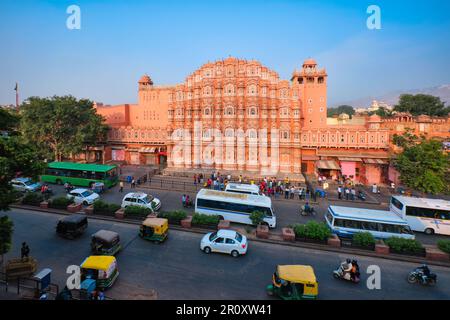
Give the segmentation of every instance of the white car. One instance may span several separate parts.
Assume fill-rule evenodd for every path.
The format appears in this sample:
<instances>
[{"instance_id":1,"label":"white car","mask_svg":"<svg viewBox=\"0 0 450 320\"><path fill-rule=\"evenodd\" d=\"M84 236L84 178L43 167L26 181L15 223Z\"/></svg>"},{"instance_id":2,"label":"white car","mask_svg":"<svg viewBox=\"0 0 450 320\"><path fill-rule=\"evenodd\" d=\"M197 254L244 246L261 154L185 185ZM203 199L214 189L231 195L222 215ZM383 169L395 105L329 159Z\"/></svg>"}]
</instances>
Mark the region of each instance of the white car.
<instances>
[{"instance_id":1,"label":"white car","mask_svg":"<svg viewBox=\"0 0 450 320\"><path fill-rule=\"evenodd\" d=\"M145 193L141 192L136 192L134 193L129 193L125 195L122 201L121 208L125 208L129 206L139 206L151 209L154 211L152 212L158 211L161 207L161 202L159 199Z\"/></svg>"},{"instance_id":2,"label":"white car","mask_svg":"<svg viewBox=\"0 0 450 320\"><path fill-rule=\"evenodd\" d=\"M98 194L88 189L80 188L70 191L67 195L68 199L72 198L76 204L90 205L94 203L94 201L98 200L100 197Z\"/></svg>"},{"instance_id":3,"label":"white car","mask_svg":"<svg viewBox=\"0 0 450 320\"><path fill-rule=\"evenodd\" d=\"M200 249L204 252L208 254L212 252L217 252L231 254L234 258L247 253L248 245L247 238L239 233L235 231L231 230L223 230L223 229L216 232L206 234L202 239L200 243Z\"/></svg>"}]
</instances>

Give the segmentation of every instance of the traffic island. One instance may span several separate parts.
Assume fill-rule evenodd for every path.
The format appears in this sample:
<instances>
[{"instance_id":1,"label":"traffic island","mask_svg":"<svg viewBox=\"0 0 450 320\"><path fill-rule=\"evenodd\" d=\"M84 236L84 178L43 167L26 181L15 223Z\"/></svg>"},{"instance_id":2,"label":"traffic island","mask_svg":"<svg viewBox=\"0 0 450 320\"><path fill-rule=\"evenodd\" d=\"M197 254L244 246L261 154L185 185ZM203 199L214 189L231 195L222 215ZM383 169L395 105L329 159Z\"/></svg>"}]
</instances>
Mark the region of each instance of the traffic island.
<instances>
[{"instance_id":1,"label":"traffic island","mask_svg":"<svg viewBox=\"0 0 450 320\"><path fill-rule=\"evenodd\" d=\"M225 229L230 229L230 221L228 220L220 220L218 224L218 230Z\"/></svg>"},{"instance_id":2,"label":"traffic island","mask_svg":"<svg viewBox=\"0 0 450 320\"><path fill-rule=\"evenodd\" d=\"M259 238L264 239L268 239L269 237L269 229L267 225L258 225L256 229L256 236Z\"/></svg>"},{"instance_id":3,"label":"traffic island","mask_svg":"<svg viewBox=\"0 0 450 320\"><path fill-rule=\"evenodd\" d=\"M428 245L424 245L426 252L426 258L427 260L438 261L443 261L448 262L450 259L450 255L447 253L441 250L436 246Z\"/></svg>"},{"instance_id":4,"label":"traffic island","mask_svg":"<svg viewBox=\"0 0 450 320\"><path fill-rule=\"evenodd\" d=\"M94 213L94 206L92 205L90 205L85 208L84 209L84 213L87 215L93 215Z\"/></svg>"},{"instance_id":5,"label":"traffic island","mask_svg":"<svg viewBox=\"0 0 450 320\"><path fill-rule=\"evenodd\" d=\"M67 207L67 211L69 211L71 213L75 213L79 212L82 208L82 205L80 204L69 204Z\"/></svg>"},{"instance_id":6,"label":"traffic island","mask_svg":"<svg viewBox=\"0 0 450 320\"><path fill-rule=\"evenodd\" d=\"M115 213L115 218L120 219L124 219L125 217L125 209L123 208L118 209Z\"/></svg>"},{"instance_id":7,"label":"traffic island","mask_svg":"<svg viewBox=\"0 0 450 320\"><path fill-rule=\"evenodd\" d=\"M295 242L295 233L293 229L291 228L282 228L282 237L283 241L294 242Z\"/></svg>"},{"instance_id":8,"label":"traffic island","mask_svg":"<svg viewBox=\"0 0 450 320\"><path fill-rule=\"evenodd\" d=\"M333 234L328 238L327 243L328 245L334 247L340 248L341 246L341 241L337 235Z\"/></svg>"},{"instance_id":9,"label":"traffic island","mask_svg":"<svg viewBox=\"0 0 450 320\"><path fill-rule=\"evenodd\" d=\"M188 229L192 228L192 216L188 216L188 217L180 221L181 226L184 228L188 228Z\"/></svg>"},{"instance_id":10,"label":"traffic island","mask_svg":"<svg viewBox=\"0 0 450 320\"><path fill-rule=\"evenodd\" d=\"M375 244L375 251L377 254L384 255L388 255L390 252L390 248L381 240Z\"/></svg>"},{"instance_id":11,"label":"traffic island","mask_svg":"<svg viewBox=\"0 0 450 320\"><path fill-rule=\"evenodd\" d=\"M49 204L48 201L44 201L40 202L40 208L44 209L48 209L49 208Z\"/></svg>"}]
</instances>

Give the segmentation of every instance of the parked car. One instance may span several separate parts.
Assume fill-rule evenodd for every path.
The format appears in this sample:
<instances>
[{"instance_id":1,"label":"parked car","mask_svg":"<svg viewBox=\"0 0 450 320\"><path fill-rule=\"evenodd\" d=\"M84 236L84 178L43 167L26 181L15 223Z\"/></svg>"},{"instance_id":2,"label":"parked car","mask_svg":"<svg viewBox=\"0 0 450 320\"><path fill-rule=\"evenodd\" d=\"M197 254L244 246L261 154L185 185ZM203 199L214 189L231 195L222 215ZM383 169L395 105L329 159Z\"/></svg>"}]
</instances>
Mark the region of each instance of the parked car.
<instances>
[{"instance_id":1,"label":"parked car","mask_svg":"<svg viewBox=\"0 0 450 320\"><path fill-rule=\"evenodd\" d=\"M152 209L154 212L159 210L161 207L161 201L157 198L156 198L151 195L141 192L136 192L134 193L129 193L125 195L122 201L121 208L125 208L129 206L139 206Z\"/></svg>"},{"instance_id":2,"label":"parked car","mask_svg":"<svg viewBox=\"0 0 450 320\"><path fill-rule=\"evenodd\" d=\"M40 190L42 184L38 182L34 182L31 178L21 177L23 178L16 178L12 180L10 182L13 188L18 191L23 192L34 192Z\"/></svg>"},{"instance_id":3,"label":"parked car","mask_svg":"<svg viewBox=\"0 0 450 320\"><path fill-rule=\"evenodd\" d=\"M72 198L76 204L90 205L100 198L100 196L96 193L88 189L80 188L70 191L67 195L68 199Z\"/></svg>"},{"instance_id":4,"label":"parked car","mask_svg":"<svg viewBox=\"0 0 450 320\"><path fill-rule=\"evenodd\" d=\"M217 252L230 254L235 257L246 254L248 247L248 242L246 237L235 231L231 230L223 230L223 229L216 232L209 233L205 235L202 239L200 243L200 249L204 252L208 254L212 252Z\"/></svg>"}]
</instances>

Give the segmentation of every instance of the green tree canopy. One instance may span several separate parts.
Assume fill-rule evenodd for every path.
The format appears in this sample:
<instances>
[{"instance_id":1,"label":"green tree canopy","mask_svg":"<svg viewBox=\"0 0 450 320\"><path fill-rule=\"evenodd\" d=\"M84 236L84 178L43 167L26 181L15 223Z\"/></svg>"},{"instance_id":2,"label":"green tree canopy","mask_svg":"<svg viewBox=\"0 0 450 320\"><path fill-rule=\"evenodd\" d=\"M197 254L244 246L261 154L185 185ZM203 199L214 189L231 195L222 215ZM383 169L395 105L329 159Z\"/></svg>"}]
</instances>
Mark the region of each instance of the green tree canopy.
<instances>
[{"instance_id":1,"label":"green tree canopy","mask_svg":"<svg viewBox=\"0 0 450 320\"><path fill-rule=\"evenodd\" d=\"M39 152L36 147L37 146L27 144L22 141L20 137L14 136L12 137L0 138L0 210L8 210L10 204L16 200L17 194L12 188L9 183L19 172L22 176L36 178L42 171L46 164L41 161Z\"/></svg>"},{"instance_id":2,"label":"green tree canopy","mask_svg":"<svg viewBox=\"0 0 450 320\"><path fill-rule=\"evenodd\" d=\"M450 113L450 107L446 107L444 102L441 101L439 97L431 96L433 95L419 94L415 95L409 94L404 94L400 96L399 103L394 107L394 111L401 112L408 112L415 116L421 115L438 116L445 116Z\"/></svg>"},{"instance_id":3,"label":"green tree canopy","mask_svg":"<svg viewBox=\"0 0 450 320\"><path fill-rule=\"evenodd\" d=\"M1 261L3 264L3 255L9 252L11 248L12 241L13 227L13 223L9 217L7 216L3 216L1 217L0 218L0 249Z\"/></svg>"},{"instance_id":4,"label":"green tree canopy","mask_svg":"<svg viewBox=\"0 0 450 320\"><path fill-rule=\"evenodd\" d=\"M327 112L327 116L330 117L344 113L348 114L350 117L351 118L355 113L355 111L353 107L349 105L341 105L336 108L328 108Z\"/></svg>"},{"instance_id":5,"label":"green tree canopy","mask_svg":"<svg viewBox=\"0 0 450 320\"><path fill-rule=\"evenodd\" d=\"M448 154L443 152L442 147L442 142L435 140L427 140L423 137L419 138L408 132L403 136L394 136L394 143L403 148L403 151L393 161L395 168L399 171L401 180L406 186L425 193L438 194L438 193L449 192L450 179L449 178L450 160Z\"/></svg>"},{"instance_id":6,"label":"green tree canopy","mask_svg":"<svg viewBox=\"0 0 450 320\"><path fill-rule=\"evenodd\" d=\"M31 97L21 108L22 115L20 125L21 132L27 142L33 142L46 151L48 156L52 156L55 160L60 161L65 157L82 152L84 148L97 144L98 142L105 141L108 128L103 122L103 117L97 114L92 102L84 99L78 100L71 96L54 96L50 98Z\"/></svg>"},{"instance_id":7,"label":"green tree canopy","mask_svg":"<svg viewBox=\"0 0 450 320\"><path fill-rule=\"evenodd\" d=\"M388 110L387 108L381 107L379 109L375 111L369 112L369 116L375 114L381 117L388 117L392 116L392 111Z\"/></svg>"},{"instance_id":8,"label":"green tree canopy","mask_svg":"<svg viewBox=\"0 0 450 320\"><path fill-rule=\"evenodd\" d=\"M19 121L19 116L16 112L16 111L0 108L0 131L13 132L15 131L18 125Z\"/></svg>"}]
</instances>

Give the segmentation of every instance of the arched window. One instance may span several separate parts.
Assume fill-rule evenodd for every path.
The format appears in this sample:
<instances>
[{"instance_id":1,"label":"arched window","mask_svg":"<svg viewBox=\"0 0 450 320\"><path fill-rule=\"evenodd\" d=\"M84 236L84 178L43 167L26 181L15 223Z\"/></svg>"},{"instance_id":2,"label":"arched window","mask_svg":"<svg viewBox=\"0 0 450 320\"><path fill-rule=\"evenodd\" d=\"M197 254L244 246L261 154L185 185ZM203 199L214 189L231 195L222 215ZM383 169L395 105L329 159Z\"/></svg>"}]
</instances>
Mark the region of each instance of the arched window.
<instances>
[{"instance_id":1,"label":"arched window","mask_svg":"<svg viewBox=\"0 0 450 320\"><path fill-rule=\"evenodd\" d=\"M250 85L248 88L248 95L251 95L252 96L257 94L257 89L256 85L252 84L254 85Z\"/></svg>"},{"instance_id":2,"label":"arched window","mask_svg":"<svg viewBox=\"0 0 450 320\"><path fill-rule=\"evenodd\" d=\"M225 89L225 93L228 95L232 95L236 92L235 91L234 85L230 84L228 84Z\"/></svg>"},{"instance_id":3,"label":"arched window","mask_svg":"<svg viewBox=\"0 0 450 320\"><path fill-rule=\"evenodd\" d=\"M230 138L234 136L234 129L232 128L227 128L225 131L225 137Z\"/></svg>"},{"instance_id":4,"label":"arched window","mask_svg":"<svg viewBox=\"0 0 450 320\"><path fill-rule=\"evenodd\" d=\"M257 139L257 133L256 129L248 129L248 137L251 139Z\"/></svg>"},{"instance_id":5,"label":"arched window","mask_svg":"<svg viewBox=\"0 0 450 320\"><path fill-rule=\"evenodd\" d=\"M250 107L248 110L249 117L250 116L257 116L258 114L258 112L257 107Z\"/></svg>"},{"instance_id":6,"label":"arched window","mask_svg":"<svg viewBox=\"0 0 450 320\"><path fill-rule=\"evenodd\" d=\"M204 114L205 116L209 116L211 113L211 111L209 107L208 107L204 109Z\"/></svg>"},{"instance_id":7,"label":"arched window","mask_svg":"<svg viewBox=\"0 0 450 320\"><path fill-rule=\"evenodd\" d=\"M230 106L229 106L227 107L226 107L224 111L225 111L224 114L226 115L230 115L228 116L234 115L234 107Z\"/></svg>"}]
</instances>

